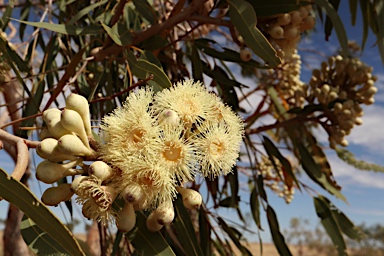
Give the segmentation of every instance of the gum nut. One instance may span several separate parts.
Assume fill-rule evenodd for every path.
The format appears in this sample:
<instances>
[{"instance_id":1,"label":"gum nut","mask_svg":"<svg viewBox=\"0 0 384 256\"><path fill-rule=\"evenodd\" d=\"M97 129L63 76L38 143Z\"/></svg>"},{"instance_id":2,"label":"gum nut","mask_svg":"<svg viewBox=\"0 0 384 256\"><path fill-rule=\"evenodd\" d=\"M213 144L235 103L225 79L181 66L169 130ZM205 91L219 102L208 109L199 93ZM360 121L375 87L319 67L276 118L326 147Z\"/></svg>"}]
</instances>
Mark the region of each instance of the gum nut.
<instances>
[{"instance_id":1,"label":"gum nut","mask_svg":"<svg viewBox=\"0 0 384 256\"><path fill-rule=\"evenodd\" d=\"M66 101L66 108L78 112L83 120L83 122L86 132L88 136L92 136L92 132L91 125L89 107L87 99L82 96L78 95L79 94L71 93L73 94L69 95Z\"/></svg>"},{"instance_id":2,"label":"gum nut","mask_svg":"<svg viewBox=\"0 0 384 256\"><path fill-rule=\"evenodd\" d=\"M61 113L61 112L59 109L55 108L51 108L49 109L48 109L43 112L43 116L42 116L45 123L48 123L50 120L60 117Z\"/></svg>"},{"instance_id":3,"label":"gum nut","mask_svg":"<svg viewBox=\"0 0 384 256\"><path fill-rule=\"evenodd\" d=\"M44 204L51 206L55 206L59 204L61 202L70 200L74 193L72 192L70 188L70 184L60 184L59 186L55 187L51 187L46 190L43 194L41 199Z\"/></svg>"},{"instance_id":4,"label":"gum nut","mask_svg":"<svg viewBox=\"0 0 384 256\"><path fill-rule=\"evenodd\" d=\"M63 136L58 140L58 147L61 152L65 154L76 156L89 156L93 154L93 152L85 146L81 140L75 135L68 134Z\"/></svg>"},{"instance_id":5,"label":"gum nut","mask_svg":"<svg viewBox=\"0 0 384 256\"><path fill-rule=\"evenodd\" d=\"M58 141L55 139L51 138L47 138L40 142L36 148L36 153L42 158L47 159L53 162L58 162L66 160L72 160L76 159L76 157L65 154L64 154L59 150L58 145Z\"/></svg>"},{"instance_id":6,"label":"gum nut","mask_svg":"<svg viewBox=\"0 0 384 256\"><path fill-rule=\"evenodd\" d=\"M87 133L86 133L84 125L83 120L78 112L75 111L70 109L66 109L61 112L61 123L64 128L71 131L75 133L79 136L83 143L87 148L90 148Z\"/></svg>"},{"instance_id":7,"label":"gum nut","mask_svg":"<svg viewBox=\"0 0 384 256\"><path fill-rule=\"evenodd\" d=\"M283 26L288 25L291 21L291 15L287 13L286 13L282 15L277 18L277 24L281 26Z\"/></svg>"},{"instance_id":8,"label":"gum nut","mask_svg":"<svg viewBox=\"0 0 384 256\"><path fill-rule=\"evenodd\" d=\"M136 223L136 218L135 211L133 205L129 203L125 203L124 207L118 212L117 217L117 228L122 232L128 232L134 228Z\"/></svg>"},{"instance_id":9,"label":"gum nut","mask_svg":"<svg viewBox=\"0 0 384 256\"><path fill-rule=\"evenodd\" d=\"M251 60L252 58L252 52L250 50L246 49L241 49L240 54L240 56L241 60L247 62Z\"/></svg>"},{"instance_id":10,"label":"gum nut","mask_svg":"<svg viewBox=\"0 0 384 256\"><path fill-rule=\"evenodd\" d=\"M90 177L88 176L80 176L76 177L72 182L71 185L71 190L75 193L76 193L78 188L81 183L90 179Z\"/></svg>"},{"instance_id":11,"label":"gum nut","mask_svg":"<svg viewBox=\"0 0 384 256\"><path fill-rule=\"evenodd\" d=\"M152 212L148 217L146 221L146 225L148 230L152 232L156 232L160 230L163 226L164 225L159 224L158 221L157 217L155 213L156 212Z\"/></svg>"},{"instance_id":12,"label":"gum nut","mask_svg":"<svg viewBox=\"0 0 384 256\"><path fill-rule=\"evenodd\" d=\"M79 161L79 160L74 161L64 164L55 163L48 160L45 160L38 165L36 169L36 178L41 181L47 184L51 184L58 181L63 178L67 176L73 176L79 174L80 174L84 171L81 170L71 169L76 166Z\"/></svg>"},{"instance_id":13,"label":"gum nut","mask_svg":"<svg viewBox=\"0 0 384 256\"><path fill-rule=\"evenodd\" d=\"M70 134L72 133L71 131L64 128L61 123L61 120L60 115L59 117L52 119L47 123L47 125L49 132L54 138L58 139L62 136L66 134Z\"/></svg>"},{"instance_id":14,"label":"gum nut","mask_svg":"<svg viewBox=\"0 0 384 256\"><path fill-rule=\"evenodd\" d=\"M100 180L103 181L111 177L113 173L112 170L112 169L109 165L102 161L95 161L89 166L88 173L91 176L95 177Z\"/></svg>"},{"instance_id":15,"label":"gum nut","mask_svg":"<svg viewBox=\"0 0 384 256\"><path fill-rule=\"evenodd\" d=\"M185 188L181 187L176 187L177 191L181 194L183 201L184 206L189 209L195 209L200 207L202 203L202 197L200 193L192 189Z\"/></svg>"},{"instance_id":16,"label":"gum nut","mask_svg":"<svg viewBox=\"0 0 384 256\"><path fill-rule=\"evenodd\" d=\"M284 38L284 29L280 26L274 26L270 28L269 33L273 38L278 39Z\"/></svg>"}]
</instances>

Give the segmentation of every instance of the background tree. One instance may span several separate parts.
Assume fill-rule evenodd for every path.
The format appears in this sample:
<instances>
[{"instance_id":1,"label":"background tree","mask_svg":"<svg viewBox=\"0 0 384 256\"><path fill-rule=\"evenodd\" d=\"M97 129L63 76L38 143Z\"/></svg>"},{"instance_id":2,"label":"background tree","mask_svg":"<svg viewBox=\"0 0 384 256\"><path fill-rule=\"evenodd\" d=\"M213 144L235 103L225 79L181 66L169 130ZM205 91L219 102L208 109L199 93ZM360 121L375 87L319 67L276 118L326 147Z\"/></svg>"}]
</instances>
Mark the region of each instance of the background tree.
<instances>
[{"instance_id":1,"label":"background tree","mask_svg":"<svg viewBox=\"0 0 384 256\"><path fill-rule=\"evenodd\" d=\"M342 23L337 13L339 1L314 0L254 1L237 0L217 1L209 0L181 1L102 1L11 1L2 5L2 33L0 40L2 71L1 79L6 108L11 117L2 128L13 125L13 131L0 131L0 139L17 163L11 177L3 171L0 176L0 196L16 206L25 213L21 227L22 236L32 250L40 254L58 252L65 252L73 255L82 254L90 249L98 254L121 254L135 252L147 255L162 254L186 254L211 255L214 248L219 254L226 255L232 252L229 240L244 254L251 254L242 241L241 231L245 226L234 226L218 214L217 210L223 207L236 208L240 220L245 222L240 204L239 183L245 180L249 186L249 203L256 226L261 229L260 214L266 214L273 241L281 255L291 254L279 229L278 218L267 197L266 188L275 191L290 204L295 190L309 191L313 198L316 212L340 255L344 255L347 247L342 234L354 239L362 238L359 229L320 192L324 190L345 201L329 165L323 147L335 149L349 145L346 137L354 126L362 123L362 105L370 105L377 90L374 85L377 79L372 73L372 69L356 58L355 45L349 43ZM50 123L40 117L46 109L68 107L68 96L72 91L88 99L95 134L86 142L98 154L98 134L101 120L115 108L123 105L127 97L146 85L156 93L186 79L200 80L230 108L243 116L245 130L239 164L231 169L231 173L216 179L200 178L185 185L197 191L204 185L208 188L207 199L199 209L186 210L180 199L174 200L175 219L157 232L149 232L145 223L150 211L136 211L136 226L129 232L112 234L110 227L97 223L89 230L98 230L100 245L98 249L81 247L71 234L29 190L18 182L28 173L28 148L41 148L37 138L29 128L42 129ZM297 51L297 44L304 35L311 32L316 20L324 23L326 37L334 30L340 42L340 52L324 61L307 82L300 80L301 59ZM380 1L361 1L359 6L363 14L363 49L369 29L376 34L379 52L383 55L383 9ZM316 136L318 129L324 129L329 137L329 145L319 145ZM18 227L20 219L7 220L7 225L14 225L5 234L5 240ZM16 237L7 242L6 254L11 252L19 243ZM306 172L315 183L307 185L300 179L299 172ZM64 177L56 186L67 190L72 179ZM354 24L358 8L357 1L349 1ZM113 208L117 213L122 206L121 200L116 200ZM98 159L94 157L80 156L81 160L93 161ZM210 120L201 116L197 125ZM72 213L72 204L66 200L67 209ZM273 120L266 125L259 120ZM245 84L243 78L248 78L251 84ZM99 221L101 217L86 216ZM194 126L190 126L190 131L199 130ZM81 165L83 173L88 168ZM13 37L16 44L9 43ZM343 150L346 160L350 158Z\"/></svg>"}]
</instances>

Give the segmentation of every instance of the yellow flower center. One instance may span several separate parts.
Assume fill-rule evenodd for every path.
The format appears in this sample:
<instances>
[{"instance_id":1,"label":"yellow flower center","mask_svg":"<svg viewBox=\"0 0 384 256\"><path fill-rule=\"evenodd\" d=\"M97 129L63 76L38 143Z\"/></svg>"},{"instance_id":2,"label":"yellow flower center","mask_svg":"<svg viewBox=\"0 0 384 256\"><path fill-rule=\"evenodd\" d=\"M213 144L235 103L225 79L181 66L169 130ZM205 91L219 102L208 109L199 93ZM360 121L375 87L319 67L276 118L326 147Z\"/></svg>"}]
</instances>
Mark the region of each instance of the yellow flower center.
<instances>
[{"instance_id":1,"label":"yellow flower center","mask_svg":"<svg viewBox=\"0 0 384 256\"><path fill-rule=\"evenodd\" d=\"M218 141L213 141L213 142L209 144L209 151L211 155L216 157L222 155L224 152L225 147L223 143L224 142Z\"/></svg>"},{"instance_id":2,"label":"yellow flower center","mask_svg":"<svg viewBox=\"0 0 384 256\"><path fill-rule=\"evenodd\" d=\"M145 131L138 129L134 129L134 130L130 132L128 139L130 142L137 143L141 141L143 136L144 136L145 132Z\"/></svg>"},{"instance_id":3,"label":"yellow flower center","mask_svg":"<svg viewBox=\"0 0 384 256\"><path fill-rule=\"evenodd\" d=\"M175 143L168 143L170 142L166 143L166 147L164 151L163 149L163 156L164 156L166 160L175 162L181 158L182 153L182 149L180 146L173 144Z\"/></svg>"}]
</instances>

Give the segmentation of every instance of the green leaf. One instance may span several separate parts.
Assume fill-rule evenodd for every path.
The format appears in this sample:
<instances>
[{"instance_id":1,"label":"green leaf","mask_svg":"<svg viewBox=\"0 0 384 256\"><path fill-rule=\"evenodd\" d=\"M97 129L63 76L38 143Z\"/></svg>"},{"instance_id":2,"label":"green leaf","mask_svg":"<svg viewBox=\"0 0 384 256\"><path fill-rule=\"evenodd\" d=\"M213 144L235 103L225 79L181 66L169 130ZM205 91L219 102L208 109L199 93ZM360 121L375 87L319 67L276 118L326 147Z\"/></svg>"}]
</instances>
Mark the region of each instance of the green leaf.
<instances>
[{"instance_id":1,"label":"green leaf","mask_svg":"<svg viewBox=\"0 0 384 256\"><path fill-rule=\"evenodd\" d=\"M203 81L203 68L202 63L200 59L199 53L196 46L196 39L195 42L192 46L191 49L192 47L191 57L190 55L192 70L192 75L195 81Z\"/></svg>"},{"instance_id":2,"label":"green leaf","mask_svg":"<svg viewBox=\"0 0 384 256\"><path fill-rule=\"evenodd\" d=\"M232 22L243 38L247 46L267 64L271 67L275 67L281 63L280 59L277 56L275 50L264 36L259 30L256 26L256 15L253 8L249 3L244 0L228 0L229 6L229 15Z\"/></svg>"},{"instance_id":3,"label":"green leaf","mask_svg":"<svg viewBox=\"0 0 384 256\"><path fill-rule=\"evenodd\" d=\"M98 7L103 5L109 1L110 0L103 0L99 2L97 2L86 7L76 13L67 24L70 25L74 25L74 23L84 16L90 13L95 9Z\"/></svg>"},{"instance_id":4,"label":"green leaf","mask_svg":"<svg viewBox=\"0 0 384 256\"><path fill-rule=\"evenodd\" d=\"M315 3L320 7L324 9L332 22L340 44L342 52L342 56L345 58L349 57L348 40L347 35L342 21L341 21L340 17L337 12L330 3L326 0L314 0Z\"/></svg>"},{"instance_id":5,"label":"green leaf","mask_svg":"<svg viewBox=\"0 0 384 256\"><path fill-rule=\"evenodd\" d=\"M136 228L133 230L125 234L139 255L157 255L166 256L175 255L175 254L162 235L158 232L152 232L147 229L146 224L146 219L145 215L141 212L136 212Z\"/></svg>"},{"instance_id":6,"label":"green leaf","mask_svg":"<svg viewBox=\"0 0 384 256\"><path fill-rule=\"evenodd\" d=\"M363 160L359 160L355 158L354 154L346 149L338 147L335 150L339 158L348 164L360 170L372 171L377 172L384 172L384 166L382 166L364 161Z\"/></svg>"},{"instance_id":7,"label":"green leaf","mask_svg":"<svg viewBox=\"0 0 384 256\"><path fill-rule=\"evenodd\" d=\"M2 17L0 21L1 30L4 31L5 31L8 26L8 25L10 18L12 15L13 7L12 9L11 5L9 5L5 8L5 12L4 10Z\"/></svg>"},{"instance_id":8,"label":"green leaf","mask_svg":"<svg viewBox=\"0 0 384 256\"><path fill-rule=\"evenodd\" d=\"M256 187L254 187L251 192L250 199L250 204L252 215L253 218L258 228L262 230L260 216L260 204Z\"/></svg>"},{"instance_id":9,"label":"green leaf","mask_svg":"<svg viewBox=\"0 0 384 256\"><path fill-rule=\"evenodd\" d=\"M337 221L335 219L330 208L329 204L325 198L321 196L317 196L319 197L314 197L314 203L317 215L321 220L321 222L326 231L330 237L338 252L339 256L347 255L346 250L346 245L343 237L341 233L340 228Z\"/></svg>"},{"instance_id":10,"label":"green leaf","mask_svg":"<svg viewBox=\"0 0 384 256\"><path fill-rule=\"evenodd\" d=\"M285 241L285 237L281 234L276 214L272 207L269 204L267 207L267 217L273 241L280 255L284 255L287 256L292 255Z\"/></svg>"},{"instance_id":11,"label":"green leaf","mask_svg":"<svg viewBox=\"0 0 384 256\"><path fill-rule=\"evenodd\" d=\"M235 229L233 228L228 226L227 224L222 218L218 217L218 222L219 224L228 235L232 241L240 251L242 254L243 255L252 255L248 250L248 249L241 244L239 240L239 238L236 233L240 233Z\"/></svg>"},{"instance_id":12,"label":"green leaf","mask_svg":"<svg viewBox=\"0 0 384 256\"><path fill-rule=\"evenodd\" d=\"M357 0L349 0L349 5L351 16L351 24L354 26L356 23L357 7Z\"/></svg>"},{"instance_id":13,"label":"green leaf","mask_svg":"<svg viewBox=\"0 0 384 256\"><path fill-rule=\"evenodd\" d=\"M326 40L328 41L329 36L331 35L331 30L332 32L333 27L332 23L328 15L326 18L324 32L325 32ZM329 0L329 2L334 8L337 12L340 2L340 0Z\"/></svg>"},{"instance_id":14,"label":"green leaf","mask_svg":"<svg viewBox=\"0 0 384 256\"><path fill-rule=\"evenodd\" d=\"M341 193L337 187L336 187L328 181L325 173L323 173L320 167L315 161L312 155L304 145L298 142L297 147L303 168L307 174L308 174L311 179L320 185L329 192L339 198L346 202L347 201L345 197Z\"/></svg>"},{"instance_id":15,"label":"green leaf","mask_svg":"<svg viewBox=\"0 0 384 256\"><path fill-rule=\"evenodd\" d=\"M310 4L310 1L285 0L275 0L271 1L261 0L247 0L252 6L254 9L258 17L265 17L272 16L278 14L291 12L295 10L298 10L301 6Z\"/></svg>"},{"instance_id":16,"label":"green leaf","mask_svg":"<svg viewBox=\"0 0 384 256\"><path fill-rule=\"evenodd\" d=\"M47 235L59 246L64 249L63 253L67 253L71 255L84 255L84 254L78 243L65 225L63 225L51 211L38 199L32 194L30 190L17 180L15 180L4 171L0 169L0 197L13 204L19 208L23 212ZM44 238L47 237L43 234Z\"/></svg>"},{"instance_id":17,"label":"green leaf","mask_svg":"<svg viewBox=\"0 0 384 256\"><path fill-rule=\"evenodd\" d=\"M203 207L200 207L199 212L199 225L200 245L203 255L209 256L212 255L212 251L211 244L212 241L211 236L211 229L210 222Z\"/></svg>"},{"instance_id":18,"label":"green leaf","mask_svg":"<svg viewBox=\"0 0 384 256\"><path fill-rule=\"evenodd\" d=\"M116 44L122 46L130 45L132 42L132 34L124 25L120 23L116 23L116 24L112 26L112 28L109 27L103 23L101 23L101 24L107 33Z\"/></svg>"},{"instance_id":19,"label":"green leaf","mask_svg":"<svg viewBox=\"0 0 384 256\"><path fill-rule=\"evenodd\" d=\"M360 5L363 21L363 33L361 46L363 50L368 36L368 30L370 22L370 4L369 2L364 0L360 0Z\"/></svg>"},{"instance_id":20,"label":"green leaf","mask_svg":"<svg viewBox=\"0 0 384 256\"><path fill-rule=\"evenodd\" d=\"M157 66L154 64L146 60L141 59L137 60L133 53L129 50L127 56L129 63L129 65L133 74L139 78L144 79L152 75L154 76L153 80L148 83L153 86L157 86L158 87L154 87L154 91L159 90L166 88L168 88L172 86L172 84L167 76L162 69Z\"/></svg>"},{"instance_id":21,"label":"green leaf","mask_svg":"<svg viewBox=\"0 0 384 256\"><path fill-rule=\"evenodd\" d=\"M214 58L220 59L220 60L239 63L243 65L244 67L259 68L266 68L262 64L252 59L249 61L243 61L240 56L240 52L236 51L226 48L222 48L215 41L211 39L202 38L194 41L194 45L204 53ZM215 49L209 45L211 45L216 47L220 47L220 51Z\"/></svg>"},{"instance_id":22,"label":"green leaf","mask_svg":"<svg viewBox=\"0 0 384 256\"><path fill-rule=\"evenodd\" d=\"M39 28L46 29L59 33L63 34L76 36L83 35L96 35L101 34L103 33L103 29L101 26L97 25L90 25L86 27L81 27L74 25L54 24L43 22L35 22L23 21L15 19L11 19L21 23L25 24Z\"/></svg>"},{"instance_id":23,"label":"green leaf","mask_svg":"<svg viewBox=\"0 0 384 256\"><path fill-rule=\"evenodd\" d=\"M148 2L147 0L134 0L132 1L138 13L151 24L155 24L155 23L158 19L156 13L152 7Z\"/></svg>"},{"instance_id":24,"label":"green leaf","mask_svg":"<svg viewBox=\"0 0 384 256\"><path fill-rule=\"evenodd\" d=\"M199 245L195 234L195 230L192 223L190 215L183 205L182 198L179 196L175 201L176 217L173 224L179 241L183 247L184 251L188 253L188 255L204 255Z\"/></svg>"},{"instance_id":25,"label":"green leaf","mask_svg":"<svg viewBox=\"0 0 384 256\"><path fill-rule=\"evenodd\" d=\"M289 161L283 156L279 150L270 139L264 136L263 137L263 145L269 157L272 161L275 166L274 160L273 162L273 156L277 158L279 160L283 167L285 172L289 175L296 184L299 189L300 189L300 185L294 173L293 172L292 167ZM275 167L277 170L276 165Z\"/></svg>"}]
</instances>

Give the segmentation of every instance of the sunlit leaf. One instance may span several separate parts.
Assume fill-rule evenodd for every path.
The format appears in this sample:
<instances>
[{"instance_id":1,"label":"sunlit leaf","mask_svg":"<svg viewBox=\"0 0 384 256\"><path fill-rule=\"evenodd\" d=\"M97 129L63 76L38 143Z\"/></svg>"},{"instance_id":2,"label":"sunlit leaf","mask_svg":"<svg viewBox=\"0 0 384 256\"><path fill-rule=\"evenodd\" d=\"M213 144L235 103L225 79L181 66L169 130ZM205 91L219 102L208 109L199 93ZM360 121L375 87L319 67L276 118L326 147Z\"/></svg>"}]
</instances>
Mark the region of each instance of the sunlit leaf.
<instances>
[{"instance_id":1,"label":"sunlit leaf","mask_svg":"<svg viewBox=\"0 0 384 256\"><path fill-rule=\"evenodd\" d=\"M100 34L103 32L103 28L99 25L91 25L84 27L80 27L75 25L55 24L43 22L34 22L24 21L15 19L11 19L31 26L33 26L39 28L46 29L59 33L69 35L73 35L77 36L82 35L95 35Z\"/></svg>"},{"instance_id":2,"label":"sunlit leaf","mask_svg":"<svg viewBox=\"0 0 384 256\"><path fill-rule=\"evenodd\" d=\"M347 255L346 250L346 245L339 226L333 215L331 211L330 206L327 202L322 196L317 196L319 197L314 197L314 203L317 215L321 220L321 222L326 231L330 237L338 252L339 256Z\"/></svg>"},{"instance_id":3,"label":"sunlit leaf","mask_svg":"<svg viewBox=\"0 0 384 256\"><path fill-rule=\"evenodd\" d=\"M84 16L90 13L95 9L103 5L109 1L110 0L102 0L102 1L94 3L90 5L89 5L76 13L67 24L70 25L74 25L76 21L77 21Z\"/></svg>"},{"instance_id":4,"label":"sunlit leaf","mask_svg":"<svg viewBox=\"0 0 384 256\"><path fill-rule=\"evenodd\" d=\"M62 224L57 218L40 200L36 198L28 188L18 181L12 178L4 171L0 169L0 197L13 204L19 208L23 212L44 232L44 238L45 234L49 236L50 241L54 240L56 244L54 247L65 253L72 255L84 255L84 254L78 243L65 225ZM64 248L64 251L60 250Z\"/></svg>"},{"instance_id":5,"label":"sunlit leaf","mask_svg":"<svg viewBox=\"0 0 384 256\"><path fill-rule=\"evenodd\" d=\"M235 234L240 232L237 231L236 233L233 228L227 225L227 224L223 219L219 217L218 220L219 224L228 235L232 241L240 251L242 254L243 255L252 255L247 248L243 246L240 242L239 237Z\"/></svg>"},{"instance_id":6,"label":"sunlit leaf","mask_svg":"<svg viewBox=\"0 0 384 256\"><path fill-rule=\"evenodd\" d=\"M276 67L281 61L277 56L275 50L264 36L259 30L256 26L256 15L253 8L249 3L244 0L232 0L228 1L230 6L229 9L229 15L232 22L243 38L247 46L258 56L265 61L265 63L271 67Z\"/></svg>"},{"instance_id":7,"label":"sunlit leaf","mask_svg":"<svg viewBox=\"0 0 384 256\"><path fill-rule=\"evenodd\" d=\"M157 19L156 13L152 7L147 1L148 0L134 0L132 1L135 6L136 9L141 16L145 19L151 24L156 24L154 23L158 20Z\"/></svg>"},{"instance_id":8,"label":"sunlit leaf","mask_svg":"<svg viewBox=\"0 0 384 256\"><path fill-rule=\"evenodd\" d=\"M102 27L104 28L107 33L116 44L121 46L125 46L131 44L132 40L132 34L123 24L119 23L117 23L111 27L108 26L103 23L101 23Z\"/></svg>"}]
</instances>

